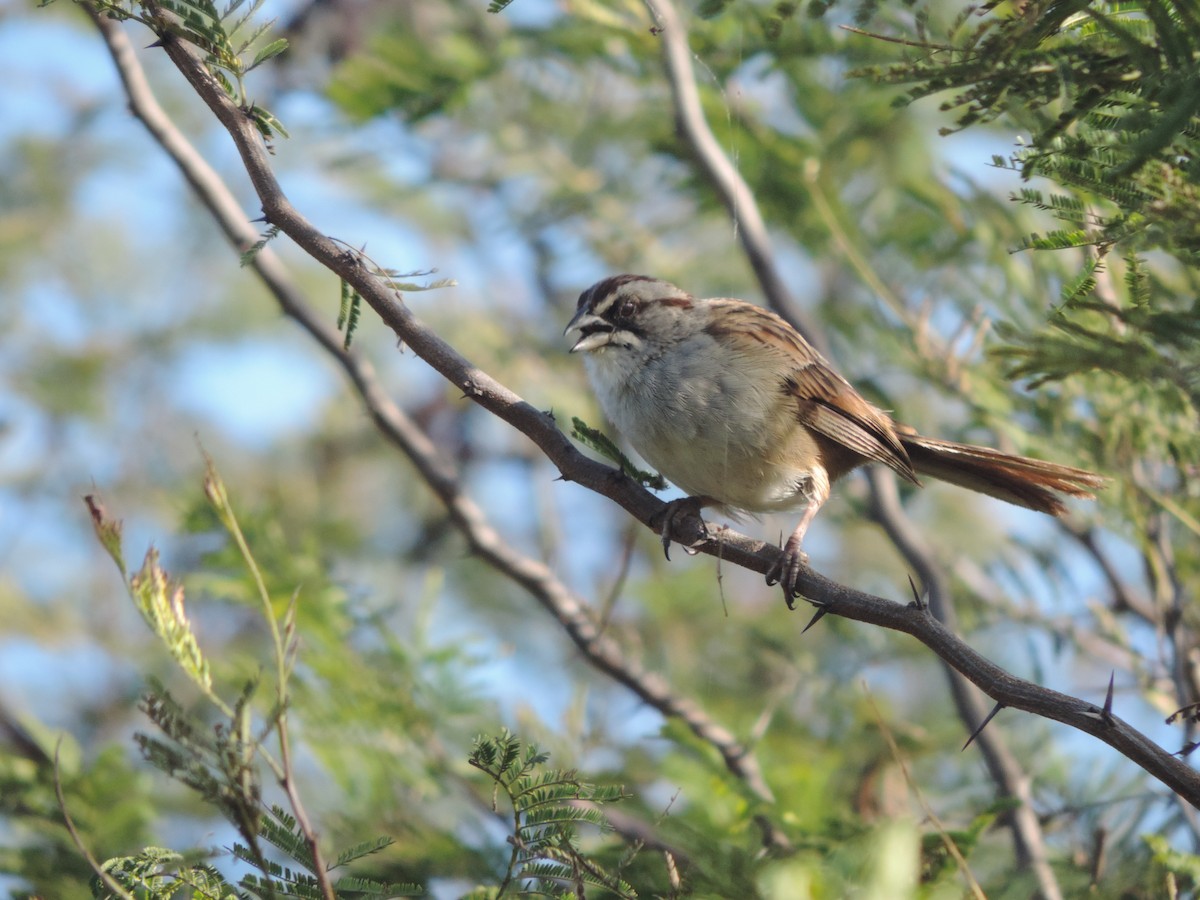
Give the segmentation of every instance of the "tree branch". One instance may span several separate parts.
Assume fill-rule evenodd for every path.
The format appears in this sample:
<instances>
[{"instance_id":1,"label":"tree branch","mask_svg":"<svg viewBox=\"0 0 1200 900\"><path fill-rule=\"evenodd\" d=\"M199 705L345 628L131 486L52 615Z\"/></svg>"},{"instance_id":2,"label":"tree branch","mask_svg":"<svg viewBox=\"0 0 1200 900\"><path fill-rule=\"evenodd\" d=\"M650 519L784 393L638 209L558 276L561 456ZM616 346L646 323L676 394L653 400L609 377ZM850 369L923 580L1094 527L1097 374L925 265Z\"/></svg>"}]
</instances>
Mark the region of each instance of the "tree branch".
<instances>
[{"instance_id":1,"label":"tree branch","mask_svg":"<svg viewBox=\"0 0 1200 900\"><path fill-rule=\"evenodd\" d=\"M354 286L385 323L420 357L473 401L526 435L559 469L565 479L574 481L613 500L648 527L664 504L618 472L579 453L556 427L552 416L535 408L470 362L416 319L387 284L369 272L358 256L321 233L290 204L273 175L261 137L248 116L231 101L192 49L171 35L160 35L164 50L231 135L269 219L317 261ZM805 598L841 616L914 636L999 703L1069 725L1112 746L1191 803L1200 807L1200 775L1115 715L1106 715L1100 707L1015 677L974 651L922 608L902 604L844 587L810 570L801 573L799 584ZM725 530L720 541L708 540L697 549L765 575L781 552L775 547ZM542 573L519 566L512 576L521 583L538 586ZM682 539L701 536L701 521L695 517L681 523Z\"/></svg>"},{"instance_id":2,"label":"tree branch","mask_svg":"<svg viewBox=\"0 0 1200 900\"><path fill-rule=\"evenodd\" d=\"M796 303L775 264L770 236L752 191L722 150L705 117L691 66L692 53L687 40L687 32L672 4L656 0L644 0L646 8L657 23L674 104L677 125L687 146L692 149L697 165L707 177L730 215L738 237L769 305L792 322L809 342L824 354L828 349L822 333Z\"/></svg>"},{"instance_id":3,"label":"tree branch","mask_svg":"<svg viewBox=\"0 0 1200 900\"><path fill-rule=\"evenodd\" d=\"M262 280L284 313L302 327L343 369L378 429L389 443L404 454L445 507L454 524L477 556L501 575L521 586L561 624L588 663L625 687L664 716L681 719L699 739L716 749L730 772L746 784L748 790L763 803L775 802L754 753L689 699L674 692L665 680L630 661L616 642L603 634L584 600L570 591L544 564L516 552L487 520L482 510L462 492L457 472L422 429L397 406L380 384L370 363L344 348L340 333L311 310L280 258L268 247L256 253L249 264ZM126 35L117 24L88 8L109 49L129 97L130 109L177 165L190 186L239 253L254 244L259 236L222 179L193 147L157 102ZM770 846L784 846L787 840L772 823L763 820L764 840ZM601 466L604 477L623 477Z\"/></svg>"}]
</instances>

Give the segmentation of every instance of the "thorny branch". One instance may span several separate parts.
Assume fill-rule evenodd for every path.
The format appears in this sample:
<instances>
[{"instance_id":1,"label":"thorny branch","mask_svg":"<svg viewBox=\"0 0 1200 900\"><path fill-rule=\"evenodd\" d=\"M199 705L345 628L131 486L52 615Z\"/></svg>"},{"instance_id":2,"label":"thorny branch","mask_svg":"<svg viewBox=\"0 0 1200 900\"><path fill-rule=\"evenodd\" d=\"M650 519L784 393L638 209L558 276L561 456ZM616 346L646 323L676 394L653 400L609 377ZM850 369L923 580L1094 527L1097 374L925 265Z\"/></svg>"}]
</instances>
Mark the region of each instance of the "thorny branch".
<instances>
[{"instance_id":1,"label":"thorny branch","mask_svg":"<svg viewBox=\"0 0 1200 900\"><path fill-rule=\"evenodd\" d=\"M558 467L563 476L611 499L648 527L663 503L614 470L579 453L546 413L538 410L478 368L419 321L386 284L367 270L360 258L320 232L289 203L271 171L269 158L254 123L231 101L191 49L169 35L161 36L163 49L231 135L262 204L264 215L317 261L354 286L387 326L420 357L474 402L523 433ZM1098 705L1016 678L975 651L921 607L894 602L840 585L810 570L801 574L799 585L806 598L840 616L912 635L1000 704L1067 724L1113 747L1195 806L1200 806L1200 777L1186 763ZM700 543L699 550L765 575L781 552L775 547L725 530L720 541ZM506 547L491 544L485 527L469 538L479 553L494 551L496 561L514 567L508 576L532 590L543 587L544 570L527 560L507 560ZM702 537L699 518L681 522L681 539ZM471 506L455 491L450 495L461 505L451 513L457 524ZM620 681L626 671L608 672L606 657L601 653L592 663ZM581 624L581 635L591 640L594 634ZM432 475L446 475L440 465Z\"/></svg>"},{"instance_id":2,"label":"thorny branch","mask_svg":"<svg viewBox=\"0 0 1200 900\"><path fill-rule=\"evenodd\" d=\"M698 738L716 749L731 773L745 783L749 791L766 805L774 802L754 753L688 698L675 694L665 680L628 659L615 641L605 635L584 600L570 591L546 566L515 551L488 522L482 510L462 491L457 473L424 431L396 405L379 383L370 363L344 348L340 333L312 311L282 262L269 247L257 252L250 263L284 313L295 321L342 367L382 435L407 457L440 500L476 555L498 572L521 586L557 619L589 663L629 689L664 716L680 718ZM89 8L115 62L129 98L131 111L166 151L232 244L241 252L255 243L258 235L225 183L176 127L154 97L127 36L116 23L98 15ZM779 848L787 843L783 835L765 818L760 820L765 844ZM604 476L621 477L604 469Z\"/></svg>"}]
</instances>

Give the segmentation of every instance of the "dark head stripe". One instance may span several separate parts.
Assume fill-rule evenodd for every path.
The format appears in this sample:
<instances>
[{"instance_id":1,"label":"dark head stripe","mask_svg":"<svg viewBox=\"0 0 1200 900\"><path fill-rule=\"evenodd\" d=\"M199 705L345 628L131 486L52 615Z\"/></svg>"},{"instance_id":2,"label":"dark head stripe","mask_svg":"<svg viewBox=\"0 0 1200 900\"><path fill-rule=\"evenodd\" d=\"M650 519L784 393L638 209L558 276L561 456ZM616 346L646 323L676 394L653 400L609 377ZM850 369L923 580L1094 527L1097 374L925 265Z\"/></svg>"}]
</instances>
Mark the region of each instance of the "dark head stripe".
<instances>
[{"instance_id":1,"label":"dark head stripe","mask_svg":"<svg viewBox=\"0 0 1200 900\"><path fill-rule=\"evenodd\" d=\"M577 305L577 309L591 308L606 297L612 294L621 287L629 283L654 281L655 279L648 276L632 274L622 274L603 279L581 293Z\"/></svg>"}]
</instances>

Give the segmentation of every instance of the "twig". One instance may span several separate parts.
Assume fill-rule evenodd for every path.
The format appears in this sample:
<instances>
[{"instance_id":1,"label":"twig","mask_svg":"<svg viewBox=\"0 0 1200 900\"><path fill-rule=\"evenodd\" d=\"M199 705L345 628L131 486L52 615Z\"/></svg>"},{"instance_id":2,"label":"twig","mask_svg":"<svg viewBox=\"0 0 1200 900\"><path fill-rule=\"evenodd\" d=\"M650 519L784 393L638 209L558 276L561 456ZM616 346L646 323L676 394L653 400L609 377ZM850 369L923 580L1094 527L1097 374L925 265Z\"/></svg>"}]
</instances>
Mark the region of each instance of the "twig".
<instances>
[{"instance_id":1,"label":"twig","mask_svg":"<svg viewBox=\"0 0 1200 900\"><path fill-rule=\"evenodd\" d=\"M915 41L868 31L858 27L842 24L840 28L848 32L886 42L928 50L953 51L958 49L951 45L922 41Z\"/></svg>"},{"instance_id":2,"label":"twig","mask_svg":"<svg viewBox=\"0 0 1200 900\"><path fill-rule=\"evenodd\" d=\"M128 891L106 870L100 864L83 841L68 811L64 791L62 786L60 764L59 760L61 744L61 737L56 744L53 762L55 796L67 830L72 842L99 879L114 895L125 900L135 900L134 896Z\"/></svg>"},{"instance_id":3,"label":"twig","mask_svg":"<svg viewBox=\"0 0 1200 900\"><path fill-rule=\"evenodd\" d=\"M1129 611L1151 625L1158 621L1160 617L1152 601L1128 586L1121 577L1110 559L1099 547L1095 530L1090 527L1085 527L1068 519L1055 520L1060 529L1075 539L1088 553L1104 577L1112 593L1111 609L1115 612Z\"/></svg>"}]
</instances>

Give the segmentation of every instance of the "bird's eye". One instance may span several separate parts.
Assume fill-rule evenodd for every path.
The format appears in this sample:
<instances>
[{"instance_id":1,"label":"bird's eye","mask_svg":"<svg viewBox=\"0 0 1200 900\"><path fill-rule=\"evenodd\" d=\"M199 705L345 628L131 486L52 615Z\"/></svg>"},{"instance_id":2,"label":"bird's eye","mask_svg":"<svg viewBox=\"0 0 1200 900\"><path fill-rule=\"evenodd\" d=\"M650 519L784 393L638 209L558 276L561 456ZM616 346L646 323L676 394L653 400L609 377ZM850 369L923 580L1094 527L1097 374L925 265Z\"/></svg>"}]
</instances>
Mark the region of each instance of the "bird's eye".
<instances>
[{"instance_id":1,"label":"bird's eye","mask_svg":"<svg viewBox=\"0 0 1200 900\"><path fill-rule=\"evenodd\" d=\"M623 318L631 318L636 311L637 305L633 300L627 299L622 301L617 310L618 317Z\"/></svg>"}]
</instances>

